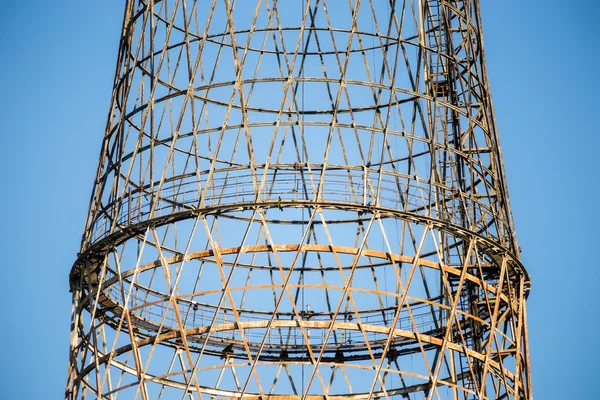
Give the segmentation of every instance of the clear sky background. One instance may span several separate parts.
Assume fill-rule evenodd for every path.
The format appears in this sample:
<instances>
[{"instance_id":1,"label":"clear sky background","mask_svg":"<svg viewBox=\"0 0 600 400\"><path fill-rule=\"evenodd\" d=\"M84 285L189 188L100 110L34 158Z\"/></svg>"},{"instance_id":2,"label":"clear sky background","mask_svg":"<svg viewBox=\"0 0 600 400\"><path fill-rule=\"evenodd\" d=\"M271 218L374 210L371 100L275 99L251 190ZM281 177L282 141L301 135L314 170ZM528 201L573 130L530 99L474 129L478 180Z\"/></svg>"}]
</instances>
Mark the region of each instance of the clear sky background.
<instances>
[{"instance_id":1,"label":"clear sky background","mask_svg":"<svg viewBox=\"0 0 600 400\"><path fill-rule=\"evenodd\" d=\"M67 372L71 299L68 289L68 273L78 251L110 99L124 1L43 0L1 0L0 33L0 289L0 399L63 399ZM600 311L599 213L600 113L598 109L600 53L599 3L591 0L572 2L553 0L481 0L486 56L513 209L523 260L531 275L533 285L528 305L533 386L535 399L598 399Z\"/></svg>"}]
</instances>

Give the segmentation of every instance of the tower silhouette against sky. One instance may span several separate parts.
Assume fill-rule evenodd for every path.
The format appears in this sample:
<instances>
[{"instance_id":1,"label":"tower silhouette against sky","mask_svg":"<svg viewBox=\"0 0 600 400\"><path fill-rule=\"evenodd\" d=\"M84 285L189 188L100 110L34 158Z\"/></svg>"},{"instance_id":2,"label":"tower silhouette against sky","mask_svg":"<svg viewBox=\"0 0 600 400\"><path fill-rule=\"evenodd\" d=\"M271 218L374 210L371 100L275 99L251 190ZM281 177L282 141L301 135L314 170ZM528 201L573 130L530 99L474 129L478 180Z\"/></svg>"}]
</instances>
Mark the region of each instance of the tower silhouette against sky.
<instances>
[{"instance_id":1,"label":"tower silhouette against sky","mask_svg":"<svg viewBox=\"0 0 600 400\"><path fill-rule=\"evenodd\" d=\"M531 399L525 300L529 291L529 278L519 258L487 78L478 1L422 0L127 0L111 104L80 252L70 274L73 305L67 399L315 400L320 399Z\"/></svg>"}]
</instances>

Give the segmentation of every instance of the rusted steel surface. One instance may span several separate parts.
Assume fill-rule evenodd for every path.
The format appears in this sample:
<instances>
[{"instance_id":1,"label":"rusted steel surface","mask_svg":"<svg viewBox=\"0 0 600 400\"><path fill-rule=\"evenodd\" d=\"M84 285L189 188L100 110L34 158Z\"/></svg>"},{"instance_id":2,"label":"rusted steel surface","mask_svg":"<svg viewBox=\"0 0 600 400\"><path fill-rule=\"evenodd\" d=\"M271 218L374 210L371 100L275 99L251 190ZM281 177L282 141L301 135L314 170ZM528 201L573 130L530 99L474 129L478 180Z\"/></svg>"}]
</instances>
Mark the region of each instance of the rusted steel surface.
<instances>
[{"instance_id":1,"label":"rusted steel surface","mask_svg":"<svg viewBox=\"0 0 600 400\"><path fill-rule=\"evenodd\" d=\"M525 303L530 285L515 236L485 66L478 1L422 0L299 0L294 2L225 0L127 0L112 100L80 253L70 275L73 304L69 377L65 399L209 399L290 400L399 398L404 399L532 399Z\"/></svg>"}]
</instances>

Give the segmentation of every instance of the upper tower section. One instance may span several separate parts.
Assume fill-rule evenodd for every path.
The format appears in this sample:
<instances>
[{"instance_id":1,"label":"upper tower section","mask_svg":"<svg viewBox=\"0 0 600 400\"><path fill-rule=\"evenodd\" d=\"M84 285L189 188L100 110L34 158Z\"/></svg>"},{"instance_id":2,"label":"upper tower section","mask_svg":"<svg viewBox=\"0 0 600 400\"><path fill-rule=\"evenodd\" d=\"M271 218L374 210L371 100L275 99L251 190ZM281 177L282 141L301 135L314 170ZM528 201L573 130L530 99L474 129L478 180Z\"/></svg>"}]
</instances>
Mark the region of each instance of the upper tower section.
<instances>
[{"instance_id":1,"label":"upper tower section","mask_svg":"<svg viewBox=\"0 0 600 400\"><path fill-rule=\"evenodd\" d=\"M485 68L479 17L475 2L453 1L362 1L346 3L327 1L282 3L277 1L234 2L128 1L110 118L107 126L82 249L111 234L133 224L203 207L274 201L309 201L381 206L433 219L488 237L517 253Z\"/></svg>"}]
</instances>

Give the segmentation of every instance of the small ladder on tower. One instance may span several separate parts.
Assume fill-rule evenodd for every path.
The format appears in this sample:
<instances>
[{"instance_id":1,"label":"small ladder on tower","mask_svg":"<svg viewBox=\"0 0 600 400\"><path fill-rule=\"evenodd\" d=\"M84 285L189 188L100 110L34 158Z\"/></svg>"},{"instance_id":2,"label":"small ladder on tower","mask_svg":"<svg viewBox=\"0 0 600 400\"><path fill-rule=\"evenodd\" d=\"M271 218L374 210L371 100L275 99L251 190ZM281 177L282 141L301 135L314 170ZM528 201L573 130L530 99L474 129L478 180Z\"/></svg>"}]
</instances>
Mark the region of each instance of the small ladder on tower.
<instances>
[{"instance_id":1,"label":"small ladder on tower","mask_svg":"<svg viewBox=\"0 0 600 400\"><path fill-rule=\"evenodd\" d=\"M431 95L435 97L448 97L450 85L448 75L447 61L443 55L447 54L447 46L446 29L444 21L443 10L444 0L427 0L428 13L427 24L427 44L429 48L429 78L431 91Z\"/></svg>"},{"instance_id":2,"label":"small ladder on tower","mask_svg":"<svg viewBox=\"0 0 600 400\"><path fill-rule=\"evenodd\" d=\"M468 355L461 352L459 355L459 360L461 372L466 374L463 378L463 387L474 392L476 391L476 388L471 369L475 367L473 364L475 361L474 357L469 359ZM460 296L459 299L458 308L465 313L470 314L472 313L472 299L469 293L468 287L463 286L460 293L456 294ZM475 350L473 338L474 332L468 330L466 325L468 322L464 319L461 328L467 331L465 338L465 344L468 349ZM471 399L471 397L466 397L466 399ZM477 379L477 374L475 374L475 378ZM474 395L472 399L477 398ZM471 365L468 365L470 361Z\"/></svg>"}]
</instances>

